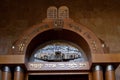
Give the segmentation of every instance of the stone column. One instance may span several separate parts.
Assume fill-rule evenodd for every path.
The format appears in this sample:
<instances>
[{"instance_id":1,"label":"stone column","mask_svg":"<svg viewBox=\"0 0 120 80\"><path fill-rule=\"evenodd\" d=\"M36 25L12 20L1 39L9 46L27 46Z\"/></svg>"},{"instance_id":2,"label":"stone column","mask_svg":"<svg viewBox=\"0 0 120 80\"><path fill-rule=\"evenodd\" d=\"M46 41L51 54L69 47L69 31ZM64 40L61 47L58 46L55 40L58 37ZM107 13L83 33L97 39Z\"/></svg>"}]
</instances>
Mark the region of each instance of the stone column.
<instances>
[{"instance_id":1,"label":"stone column","mask_svg":"<svg viewBox=\"0 0 120 80\"><path fill-rule=\"evenodd\" d=\"M103 71L101 66L100 65L96 65L93 70L93 80L103 80Z\"/></svg>"},{"instance_id":2,"label":"stone column","mask_svg":"<svg viewBox=\"0 0 120 80\"><path fill-rule=\"evenodd\" d=\"M14 71L14 80L24 80L24 74L23 69L19 66L17 66Z\"/></svg>"},{"instance_id":3,"label":"stone column","mask_svg":"<svg viewBox=\"0 0 120 80\"><path fill-rule=\"evenodd\" d=\"M11 78L11 72L9 67L8 66L4 66L6 67L3 67L2 72L2 80L11 80L12 76Z\"/></svg>"},{"instance_id":4,"label":"stone column","mask_svg":"<svg viewBox=\"0 0 120 80\"><path fill-rule=\"evenodd\" d=\"M116 80L115 77L115 71L113 66L111 65L107 65L105 75L105 80Z\"/></svg>"}]
</instances>

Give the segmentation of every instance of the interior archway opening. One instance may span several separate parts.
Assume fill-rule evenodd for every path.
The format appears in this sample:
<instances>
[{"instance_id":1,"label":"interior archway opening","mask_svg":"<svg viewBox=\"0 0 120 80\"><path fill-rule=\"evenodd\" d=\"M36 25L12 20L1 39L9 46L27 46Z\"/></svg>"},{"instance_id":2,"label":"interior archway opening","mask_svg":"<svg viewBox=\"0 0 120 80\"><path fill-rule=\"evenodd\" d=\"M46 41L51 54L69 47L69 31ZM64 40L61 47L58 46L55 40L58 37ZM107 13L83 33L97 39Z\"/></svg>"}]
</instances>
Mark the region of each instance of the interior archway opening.
<instances>
[{"instance_id":1,"label":"interior archway opening","mask_svg":"<svg viewBox=\"0 0 120 80\"><path fill-rule=\"evenodd\" d=\"M59 30L50 29L52 30L45 31L39 34L35 37L32 39L27 48L26 53L26 57L27 61L31 61L31 57L35 56L33 55L36 49L37 51L38 47L47 43L48 45L53 43L54 42L62 42L63 44L65 43L75 47L80 50L84 55L85 53L86 59L88 59L89 62L90 60L90 55L91 57L90 53L91 55L89 45L87 43L81 36L74 32L67 30L63 29ZM79 47L76 47L77 45ZM76 46L74 46L75 44ZM56 51L55 53L57 53Z\"/></svg>"}]
</instances>

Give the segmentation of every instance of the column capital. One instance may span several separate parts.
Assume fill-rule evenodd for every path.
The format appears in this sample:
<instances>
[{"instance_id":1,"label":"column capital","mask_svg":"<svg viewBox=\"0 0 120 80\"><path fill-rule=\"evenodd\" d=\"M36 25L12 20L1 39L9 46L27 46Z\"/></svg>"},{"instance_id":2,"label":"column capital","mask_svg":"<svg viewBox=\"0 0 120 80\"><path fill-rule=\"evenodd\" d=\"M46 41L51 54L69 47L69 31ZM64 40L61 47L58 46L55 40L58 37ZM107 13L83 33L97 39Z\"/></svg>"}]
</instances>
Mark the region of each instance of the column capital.
<instances>
[{"instance_id":1,"label":"column capital","mask_svg":"<svg viewBox=\"0 0 120 80\"><path fill-rule=\"evenodd\" d=\"M107 64L106 71L110 71L114 70L114 69L113 65L109 64L108 66Z\"/></svg>"},{"instance_id":2,"label":"column capital","mask_svg":"<svg viewBox=\"0 0 120 80\"><path fill-rule=\"evenodd\" d=\"M95 65L93 69L93 71L98 71L102 70L102 67L99 65Z\"/></svg>"},{"instance_id":3,"label":"column capital","mask_svg":"<svg viewBox=\"0 0 120 80\"><path fill-rule=\"evenodd\" d=\"M2 69L2 71L6 72L10 72L10 67L6 66L5 65Z\"/></svg>"},{"instance_id":4,"label":"column capital","mask_svg":"<svg viewBox=\"0 0 120 80\"><path fill-rule=\"evenodd\" d=\"M23 70L20 66L16 66L15 71L23 71Z\"/></svg>"}]
</instances>

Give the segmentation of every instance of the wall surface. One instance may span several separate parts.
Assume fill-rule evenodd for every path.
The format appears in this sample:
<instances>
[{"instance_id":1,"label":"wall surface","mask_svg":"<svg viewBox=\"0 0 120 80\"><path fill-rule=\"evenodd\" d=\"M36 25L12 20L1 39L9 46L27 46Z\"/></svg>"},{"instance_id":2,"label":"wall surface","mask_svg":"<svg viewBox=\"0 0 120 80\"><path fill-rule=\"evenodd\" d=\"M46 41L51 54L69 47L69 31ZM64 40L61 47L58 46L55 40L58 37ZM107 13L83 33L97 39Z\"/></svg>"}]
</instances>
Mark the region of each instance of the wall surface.
<instances>
[{"instance_id":1,"label":"wall surface","mask_svg":"<svg viewBox=\"0 0 120 80\"><path fill-rule=\"evenodd\" d=\"M41 22L46 16L46 11L49 6L56 6L58 7L64 5L68 6L70 10L70 16L73 20L86 26L90 29L100 38L105 41L105 43L109 46L111 54L112 53L119 53L120 51L120 10L119 4L120 6L120 1L118 0L56 0L34 0L36 1L30 0L0 0L0 53L2 54L6 54L8 50L8 49L15 40L17 40L18 36L24 31L26 30L33 25L34 25Z\"/></svg>"},{"instance_id":2,"label":"wall surface","mask_svg":"<svg viewBox=\"0 0 120 80\"><path fill-rule=\"evenodd\" d=\"M11 46L18 38L21 34L23 32L29 28L30 27L36 24L41 23L44 18L46 18L46 11L49 6L55 6L59 8L60 6L64 5L69 7L70 11L70 16L73 20L86 26L92 31L100 38L105 42L110 49L110 53L120 53L120 0L0 0L0 54L7 54L8 51ZM116 71L119 72L119 71L120 70ZM120 80L119 78L118 80Z\"/></svg>"}]
</instances>

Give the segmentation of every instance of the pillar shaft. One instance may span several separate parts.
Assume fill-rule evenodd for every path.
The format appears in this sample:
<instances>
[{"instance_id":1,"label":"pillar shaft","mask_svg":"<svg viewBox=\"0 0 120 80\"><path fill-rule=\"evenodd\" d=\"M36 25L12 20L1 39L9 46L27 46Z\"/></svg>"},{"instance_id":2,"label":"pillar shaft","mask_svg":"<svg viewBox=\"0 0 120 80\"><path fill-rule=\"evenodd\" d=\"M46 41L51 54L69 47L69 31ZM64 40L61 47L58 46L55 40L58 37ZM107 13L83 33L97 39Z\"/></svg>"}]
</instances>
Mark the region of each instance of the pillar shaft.
<instances>
[{"instance_id":1,"label":"pillar shaft","mask_svg":"<svg viewBox=\"0 0 120 80\"><path fill-rule=\"evenodd\" d=\"M18 65L15 69L14 74L14 80L24 80L24 74L22 68L19 66Z\"/></svg>"},{"instance_id":2,"label":"pillar shaft","mask_svg":"<svg viewBox=\"0 0 120 80\"><path fill-rule=\"evenodd\" d=\"M116 80L115 77L115 73L114 69L112 65L108 65L106 68L105 76L105 80Z\"/></svg>"},{"instance_id":3,"label":"pillar shaft","mask_svg":"<svg viewBox=\"0 0 120 80\"><path fill-rule=\"evenodd\" d=\"M9 67L7 66L5 66L2 71L2 80L11 80L11 72Z\"/></svg>"},{"instance_id":4,"label":"pillar shaft","mask_svg":"<svg viewBox=\"0 0 120 80\"><path fill-rule=\"evenodd\" d=\"M102 69L100 65L96 65L93 71L93 80L103 80L103 73Z\"/></svg>"}]
</instances>

